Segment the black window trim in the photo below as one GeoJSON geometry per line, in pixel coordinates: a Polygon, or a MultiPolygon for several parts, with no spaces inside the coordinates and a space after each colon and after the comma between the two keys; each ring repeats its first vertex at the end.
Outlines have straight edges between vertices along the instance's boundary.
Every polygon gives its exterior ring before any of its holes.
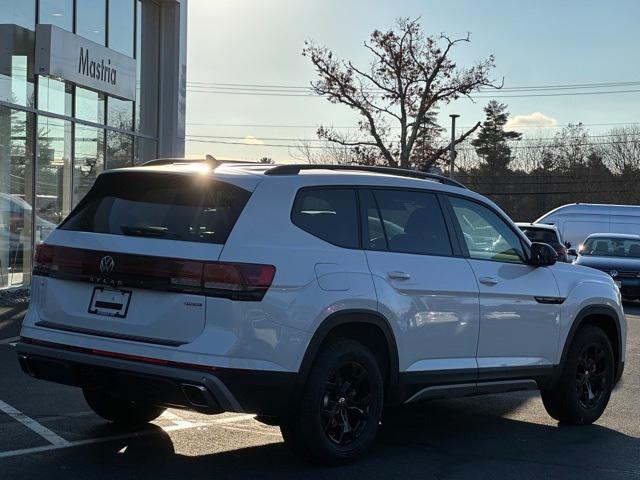
{"type": "Polygon", "coordinates": [[[528,265],[527,259],[530,255],[530,248],[527,242],[522,240],[526,237],[522,231],[518,228],[513,228],[511,220],[503,214],[488,204],[472,197],[447,192],[442,195],[443,199],[452,221],[458,242],[465,258],[481,261],[486,261],[512,265],[518,265],[518,263],[492,259],[474,258],[471,257],[465,242],[462,230],[456,217],[449,199],[451,197],[460,198],[467,201],[475,203],[489,210],[505,223],[508,228],[516,235],[521,245],[525,258],[521,258],[523,265],[528,265]]]}
{"type": "MultiPolygon", "coordinates": [[[[524,253],[527,258],[530,254],[530,247],[524,234],[518,227],[514,228],[510,219],[490,205],[472,197],[460,194],[429,188],[404,187],[398,186],[339,184],[331,185],[320,184],[316,185],[306,185],[296,190],[290,210],[290,221],[293,226],[326,243],[342,249],[392,253],[403,255],[414,255],[444,257],[450,258],[454,257],[471,259],[470,255],[463,237],[462,232],[448,197],[457,197],[477,204],[488,209],[498,216],[516,236],[519,240],[524,253]],[[375,190],[386,190],[409,191],[434,194],[439,204],[447,229],[452,250],[452,255],[411,253],[405,252],[394,252],[389,249],[386,231],[378,203],[373,192],[375,190]],[[356,213],[358,226],[357,231],[358,238],[357,247],[353,248],[338,245],[316,236],[295,224],[293,220],[294,208],[295,203],[300,193],[306,190],[317,190],[320,189],[350,189],[354,191],[356,200],[356,213]],[[365,248],[363,238],[363,208],[361,200],[361,191],[369,191],[374,201],[383,230],[387,246],[387,250],[372,250],[365,248]]],[[[488,261],[506,264],[519,265],[515,263],[489,259],[477,259],[473,260],[488,261]]],[[[522,259],[522,264],[527,265],[526,259],[522,259]]]]}
{"type": "Polygon", "coordinates": [[[386,229],[377,200],[371,189],[365,188],[358,188],[359,208],[360,227],[359,225],[361,241],[360,246],[362,250],[369,251],[389,251],[389,245],[388,236],[386,232],[386,229]],[[363,200],[362,195],[369,195],[375,207],[381,227],[385,242],[385,250],[371,250],[365,246],[364,237],[364,230],[365,222],[368,222],[368,216],[364,210],[363,200]]]}

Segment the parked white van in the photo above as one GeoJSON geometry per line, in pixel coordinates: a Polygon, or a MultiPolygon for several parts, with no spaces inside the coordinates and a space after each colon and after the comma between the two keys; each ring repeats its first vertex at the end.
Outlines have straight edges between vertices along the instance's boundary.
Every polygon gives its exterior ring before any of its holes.
{"type": "Polygon", "coordinates": [[[561,233],[563,239],[577,249],[582,242],[591,234],[598,233],[611,233],[640,234],[640,206],[575,203],[565,205],[554,209],[537,219],[534,223],[543,223],[555,225],[561,233]]]}

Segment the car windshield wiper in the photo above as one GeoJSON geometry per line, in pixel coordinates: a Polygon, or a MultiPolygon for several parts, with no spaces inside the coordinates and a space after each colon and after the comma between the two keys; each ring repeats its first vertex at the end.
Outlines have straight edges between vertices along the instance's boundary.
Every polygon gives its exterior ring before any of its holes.
{"type": "Polygon", "coordinates": [[[170,238],[177,239],[182,238],[182,235],[174,232],[169,231],[166,227],[144,226],[131,226],[121,225],[120,228],[122,232],[126,235],[133,236],[156,237],[161,238],[170,238]]]}

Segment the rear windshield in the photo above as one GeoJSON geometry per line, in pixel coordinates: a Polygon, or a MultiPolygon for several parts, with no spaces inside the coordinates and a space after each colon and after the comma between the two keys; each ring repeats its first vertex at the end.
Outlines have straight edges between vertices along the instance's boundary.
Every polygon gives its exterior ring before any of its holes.
{"type": "Polygon", "coordinates": [[[523,231],[530,241],[534,242],[538,242],[550,244],[555,244],[559,243],[558,238],[555,231],[548,229],[544,229],[532,227],[521,227],[522,232],[523,231]]]}
{"type": "Polygon", "coordinates": [[[236,186],[204,177],[145,172],[109,173],[99,177],[94,186],[63,223],[59,229],[117,235],[140,236],[164,239],[220,244],[224,243],[250,196],[250,192],[236,186]]]}

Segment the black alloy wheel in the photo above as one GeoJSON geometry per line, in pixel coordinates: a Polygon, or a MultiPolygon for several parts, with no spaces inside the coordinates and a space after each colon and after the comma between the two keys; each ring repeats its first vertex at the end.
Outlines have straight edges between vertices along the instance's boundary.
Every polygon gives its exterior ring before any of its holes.
{"type": "Polygon", "coordinates": [[[569,348],[558,379],[554,383],[541,389],[541,395],[544,406],[550,416],[565,424],[580,425],[591,424],[601,416],[608,404],[615,381],[615,371],[616,367],[612,345],[606,333],[596,325],[585,325],[577,331],[569,348]]]}
{"type": "Polygon", "coordinates": [[[576,377],[576,388],[579,404],[586,409],[591,409],[596,407],[602,399],[610,380],[607,376],[608,372],[606,360],[606,355],[604,350],[598,343],[591,343],[583,348],[578,358],[576,377]]]}
{"type": "Polygon", "coordinates": [[[373,444],[381,417],[384,399],[384,384],[380,364],[370,349],[361,343],[348,338],[335,338],[325,344],[314,361],[299,399],[279,425],[287,446],[295,453],[312,462],[327,465],[340,465],[352,461],[365,453],[373,444]]]}
{"type": "Polygon", "coordinates": [[[356,361],[349,361],[337,367],[325,384],[325,392],[322,399],[321,414],[321,421],[323,430],[329,439],[338,445],[349,445],[360,437],[365,429],[370,417],[370,408],[372,397],[368,371],[363,365],[356,361]]]}

